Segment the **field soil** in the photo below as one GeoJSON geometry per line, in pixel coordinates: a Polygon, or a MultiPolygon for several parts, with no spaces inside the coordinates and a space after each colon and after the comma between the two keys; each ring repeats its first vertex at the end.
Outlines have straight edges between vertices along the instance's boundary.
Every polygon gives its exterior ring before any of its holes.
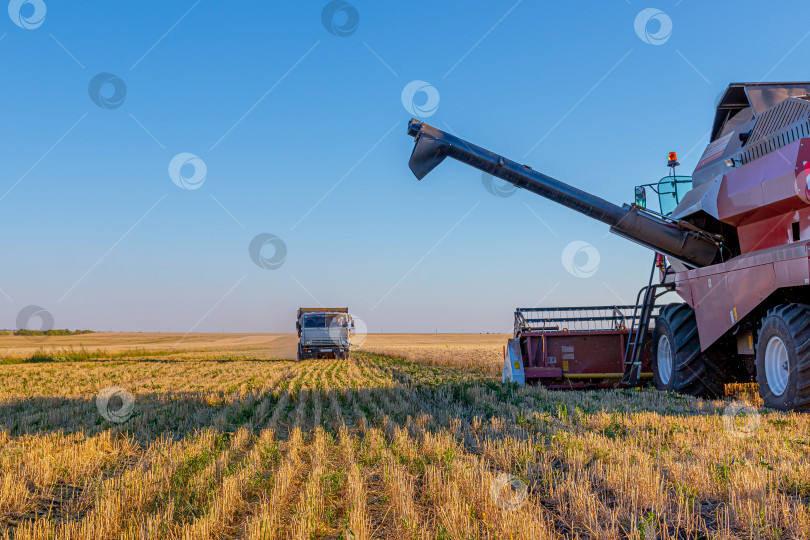
{"type": "Polygon", "coordinates": [[[764,410],[755,401],[701,400],[644,389],[567,392],[501,385],[497,371],[506,335],[371,335],[349,360],[292,360],[276,357],[296,343],[295,335],[221,334],[98,334],[35,339],[2,335],[0,346],[6,355],[0,365],[0,538],[71,538],[430,539],[579,539],[806,538],[810,527],[810,417],[764,410]]]}

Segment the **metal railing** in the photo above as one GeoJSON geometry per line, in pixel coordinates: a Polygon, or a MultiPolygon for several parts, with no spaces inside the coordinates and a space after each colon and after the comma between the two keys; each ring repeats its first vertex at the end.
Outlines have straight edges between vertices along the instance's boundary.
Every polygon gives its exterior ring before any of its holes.
{"type": "MultiPolygon", "coordinates": [[[[515,312],[515,319],[514,326],[515,336],[522,332],[565,331],[573,332],[581,331],[622,330],[630,328],[637,323],[640,315],[634,305],[610,306],[556,307],[546,308],[517,308],[515,312]]],[[[659,306],[655,306],[652,316],[658,315],[659,306]]]]}

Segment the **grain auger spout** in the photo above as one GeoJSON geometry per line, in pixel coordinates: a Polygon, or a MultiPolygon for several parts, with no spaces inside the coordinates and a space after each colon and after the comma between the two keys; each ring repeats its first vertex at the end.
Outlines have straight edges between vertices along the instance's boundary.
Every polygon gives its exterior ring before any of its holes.
{"type": "Polygon", "coordinates": [[[412,119],[409,124],[408,133],[415,138],[416,143],[409,162],[410,168],[419,181],[448,157],[452,158],[500,178],[514,185],[549,199],[609,225],[611,232],[681,261],[692,267],[703,267],[721,261],[722,238],[683,221],[669,219],[647,211],[635,205],[618,206],[532,169],[528,166],[517,163],[422,122],[412,119]]]}

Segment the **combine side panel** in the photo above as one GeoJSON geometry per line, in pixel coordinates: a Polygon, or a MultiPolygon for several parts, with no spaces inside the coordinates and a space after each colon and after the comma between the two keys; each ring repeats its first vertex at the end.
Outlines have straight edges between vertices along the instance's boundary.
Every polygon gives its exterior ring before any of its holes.
{"type": "Polygon", "coordinates": [[[780,246],[742,255],[723,263],[708,268],[692,270],[677,274],[678,291],[694,309],[697,318],[701,348],[704,352],[727,332],[748,315],[773,293],[779,289],[807,286],[810,282],[810,241],[805,240],[785,246],[780,246]],[[683,294],[688,287],[690,295],[683,294]]]}
{"type": "Polygon", "coordinates": [[[508,340],[506,355],[504,361],[502,379],[504,383],[511,382],[517,383],[521,386],[525,386],[525,374],[520,344],[520,340],[516,338],[508,340]]]}

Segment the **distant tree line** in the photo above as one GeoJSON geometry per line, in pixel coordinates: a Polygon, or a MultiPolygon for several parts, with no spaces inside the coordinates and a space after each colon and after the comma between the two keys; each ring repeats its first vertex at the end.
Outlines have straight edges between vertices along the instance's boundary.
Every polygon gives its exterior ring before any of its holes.
{"type": "Polygon", "coordinates": [[[84,334],[95,333],[91,330],[74,330],[62,329],[38,330],[20,329],[15,331],[0,331],[0,335],[8,335],[12,334],[22,336],[64,336],[84,334]]]}

